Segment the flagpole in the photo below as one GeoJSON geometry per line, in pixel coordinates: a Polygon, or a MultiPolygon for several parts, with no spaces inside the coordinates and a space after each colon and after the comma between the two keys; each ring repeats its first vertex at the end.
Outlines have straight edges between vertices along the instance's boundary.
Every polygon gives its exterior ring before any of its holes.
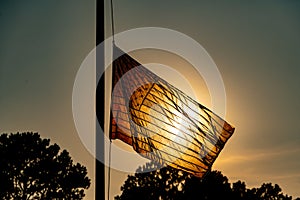
{"type": "MultiPolygon", "coordinates": [[[[115,41],[114,34],[115,36],[114,19],[114,13],[113,0],[110,0],[110,8],[111,22],[111,26],[112,44],[112,59],[111,61],[112,65],[112,69],[114,66],[113,67],[114,54],[114,49],[115,41]]],[[[108,195],[108,200],[110,199],[110,193],[111,175],[111,147],[112,143],[111,134],[111,124],[110,122],[109,129],[109,137],[110,141],[109,146],[109,155],[108,172],[108,191],[107,197],[108,195]]],[[[113,74],[111,77],[111,80],[113,80],[113,74]]],[[[113,88],[112,89],[113,91],[113,88]]]]}
{"type": "Polygon", "coordinates": [[[115,33],[114,22],[114,13],[113,0],[110,1],[111,13],[111,28],[112,34],[111,32],[112,35],[112,39],[114,45],[115,42],[115,38],[114,37],[115,33]]]}
{"type": "MultiPolygon", "coordinates": [[[[104,160],[104,135],[101,130],[97,130],[96,126],[96,143],[95,141],[96,146],[96,150],[95,173],[95,200],[101,200],[105,199],[105,170],[104,163],[103,163],[97,159],[102,158],[101,160],[104,160]]],[[[100,126],[100,129],[104,130],[105,103],[105,86],[104,73],[97,84],[96,99],[96,113],[98,122],[100,126]]],[[[96,0],[96,46],[97,46],[104,41],[104,0],[96,0]]],[[[99,72],[104,71],[104,47],[102,46],[103,49],[98,49],[102,47],[97,47],[96,54],[96,75],[99,72]]]]}

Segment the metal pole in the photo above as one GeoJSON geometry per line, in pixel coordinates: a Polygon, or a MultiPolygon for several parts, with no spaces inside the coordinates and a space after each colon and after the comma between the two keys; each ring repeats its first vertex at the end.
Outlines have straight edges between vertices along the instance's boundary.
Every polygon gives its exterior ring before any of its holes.
{"type": "MultiPolygon", "coordinates": [[[[105,98],[105,86],[104,73],[99,81],[97,86],[96,97],[96,111],[97,119],[102,129],[104,130],[105,98]]],[[[96,200],[105,200],[105,169],[104,164],[96,159],[96,164],[95,171],[96,175],[95,180],[95,196],[96,200]]],[[[96,0],[96,45],[97,45],[104,41],[104,0],[96,0]]],[[[104,158],[104,136],[101,131],[96,129],[96,157],[99,158],[101,157],[104,158]]],[[[98,51],[101,49],[97,49],[96,54],[96,71],[98,72],[103,70],[104,66],[104,51],[98,51]]]]}

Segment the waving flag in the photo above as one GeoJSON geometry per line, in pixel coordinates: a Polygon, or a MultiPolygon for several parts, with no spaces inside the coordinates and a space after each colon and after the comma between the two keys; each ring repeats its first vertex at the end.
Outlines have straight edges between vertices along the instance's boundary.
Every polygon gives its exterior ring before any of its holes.
{"type": "Polygon", "coordinates": [[[110,139],[118,139],[132,146],[134,150],[142,156],[152,160],[162,165],[167,165],[182,170],[186,171],[198,177],[202,177],[211,167],[213,163],[234,131],[233,127],[210,110],[199,103],[143,66],[127,54],[123,52],[118,47],[114,46],[114,58],[112,76],[112,88],[110,134],[110,139]]]}

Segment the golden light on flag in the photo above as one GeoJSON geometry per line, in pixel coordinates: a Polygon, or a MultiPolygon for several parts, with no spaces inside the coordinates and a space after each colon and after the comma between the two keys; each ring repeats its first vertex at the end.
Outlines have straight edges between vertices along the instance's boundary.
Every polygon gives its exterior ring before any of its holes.
{"type": "Polygon", "coordinates": [[[226,142],[234,132],[234,128],[207,108],[200,104],[178,89],[143,66],[127,54],[123,52],[118,48],[114,46],[114,53],[115,57],[112,74],[113,78],[112,85],[113,90],[111,101],[111,120],[110,139],[118,139],[132,146],[134,150],[142,156],[152,160],[163,166],[166,165],[189,172],[198,177],[202,177],[210,168],[224,146],[226,142]],[[115,55],[122,55],[118,57],[115,55]]]}

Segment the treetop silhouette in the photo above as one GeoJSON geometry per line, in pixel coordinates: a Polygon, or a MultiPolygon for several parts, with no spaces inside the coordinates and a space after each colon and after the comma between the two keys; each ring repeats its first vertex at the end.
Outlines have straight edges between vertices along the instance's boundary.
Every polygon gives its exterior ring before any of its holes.
{"type": "Polygon", "coordinates": [[[292,197],[283,193],[279,185],[270,183],[264,183],[258,188],[247,188],[245,182],[239,181],[232,183],[229,182],[228,178],[219,171],[210,171],[204,178],[200,179],[185,172],[169,167],[162,168],[156,171],[157,167],[153,162],[138,168],[137,172],[133,175],[129,175],[121,188],[122,194],[114,198],[117,200],[132,200],[136,199],[155,200],[218,200],[222,199],[239,200],[292,200],[292,197]]]}
{"type": "Polygon", "coordinates": [[[90,180],[87,176],[87,169],[79,163],[75,164],[66,150],[60,151],[60,147],[56,144],[50,144],[50,139],[41,139],[39,133],[25,132],[26,133],[6,134],[0,135],[0,198],[5,199],[81,199],[85,196],[84,189],[88,189],[90,185],[90,180]]]}

